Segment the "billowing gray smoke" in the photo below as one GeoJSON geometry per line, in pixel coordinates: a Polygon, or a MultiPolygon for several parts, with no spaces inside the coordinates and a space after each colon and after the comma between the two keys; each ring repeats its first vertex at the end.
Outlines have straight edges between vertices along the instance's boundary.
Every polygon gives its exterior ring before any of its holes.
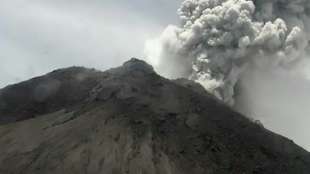
{"type": "Polygon", "coordinates": [[[185,0],[182,4],[178,12],[181,20],[181,26],[169,26],[158,39],[149,41],[146,46],[146,52],[151,63],[156,67],[159,72],[169,77],[187,77],[197,81],[204,85],[208,90],[224,101],[232,105],[234,104],[238,83],[245,72],[251,69],[277,69],[286,71],[290,71],[293,67],[298,65],[300,61],[306,57],[310,38],[310,1],[306,0],[185,0]]]}
{"type": "Polygon", "coordinates": [[[220,99],[234,107],[241,112],[256,120],[260,120],[266,127],[291,138],[301,145],[310,150],[310,136],[309,132],[310,112],[310,53],[309,49],[310,31],[310,0],[185,0],[178,12],[182,23],[178,26],[172,25],[166,28],[159,38],[147,42],[146,47],[147,58],[159,73],[169,78],[185,77],[199,82],[208,90],[220,99]]]}

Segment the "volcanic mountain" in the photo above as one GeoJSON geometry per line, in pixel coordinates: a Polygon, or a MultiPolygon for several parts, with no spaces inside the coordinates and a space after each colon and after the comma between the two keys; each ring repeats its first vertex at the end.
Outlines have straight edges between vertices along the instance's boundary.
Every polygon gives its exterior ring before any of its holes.
{"type": "Polygon", "coordinates": [[[119,67],[104,72],[80,67],[74,67],[57,70],[45,75],[17,84],[6,87],[0,90],[0,174],[130,174],[310,174],[310,154],[290,140],[266,129],[261,125],[254,122],[230,108],[204,90],[202,86],[186,79],[168,80],[158,75],[151,66],[142,61],[136,59],[132,59],[119,67]]]}

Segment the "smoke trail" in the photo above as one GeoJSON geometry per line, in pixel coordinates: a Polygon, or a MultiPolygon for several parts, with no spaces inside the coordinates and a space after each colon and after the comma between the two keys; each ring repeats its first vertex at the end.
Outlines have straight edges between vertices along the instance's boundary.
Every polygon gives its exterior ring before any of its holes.
{"type": "Polygon", "coordinates": [[[185,0],[178,11],[181,22],[180,26],[169,26],[158,39],[150,41],[146,44],[146,53],[150,62],[154,65],[156,69],[164,75],[170,77],[186,77],[201,83],[211,92],[226,103],[233,105],[238,91],[238,84],[244,74],[252,69],[269,70],[275,69],[281,71],[290,71],[300,63],[306,56],[309,48],[310,32],[310,1],[306,0],[185,0]]]}

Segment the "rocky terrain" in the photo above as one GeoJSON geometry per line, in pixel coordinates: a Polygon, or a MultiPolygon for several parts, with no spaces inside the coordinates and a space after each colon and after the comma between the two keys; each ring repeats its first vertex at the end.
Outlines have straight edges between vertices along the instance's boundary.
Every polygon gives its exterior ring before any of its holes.
{"type": "Polygon", "coordinates": [[[156,74],[151,66],[140,60],[132,59],[120,67],[103,72],[91,69],[76,67],[58,70],[37,78],[4,88],[0,92],[0,174],[130,174],[310,174],[310,154],[290,140],[267,130],[262,126],[255,123],[226,106],[206,92],[201,86],[185,79],[171,81],[156,74]]]}

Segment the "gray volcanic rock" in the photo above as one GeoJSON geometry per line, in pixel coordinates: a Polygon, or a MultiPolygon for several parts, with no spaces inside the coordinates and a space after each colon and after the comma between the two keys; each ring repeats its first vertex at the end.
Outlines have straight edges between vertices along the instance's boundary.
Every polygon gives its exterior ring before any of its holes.
{"type": "Polygon", "coordinates": [[[204,91],[200,85],[183,79],[174,81],[167,80],[156,74],[151,66],[140,60],[132,59],[121,67],[102,72],[77,67],[59,70],[38,78],[2,89],[0,96],[0,117],[2,121],[0,128],[0,174],[81,174],[187,174],[310,174],[310,154],[287,139],[269,131],[229,108],[204,91]]]}

